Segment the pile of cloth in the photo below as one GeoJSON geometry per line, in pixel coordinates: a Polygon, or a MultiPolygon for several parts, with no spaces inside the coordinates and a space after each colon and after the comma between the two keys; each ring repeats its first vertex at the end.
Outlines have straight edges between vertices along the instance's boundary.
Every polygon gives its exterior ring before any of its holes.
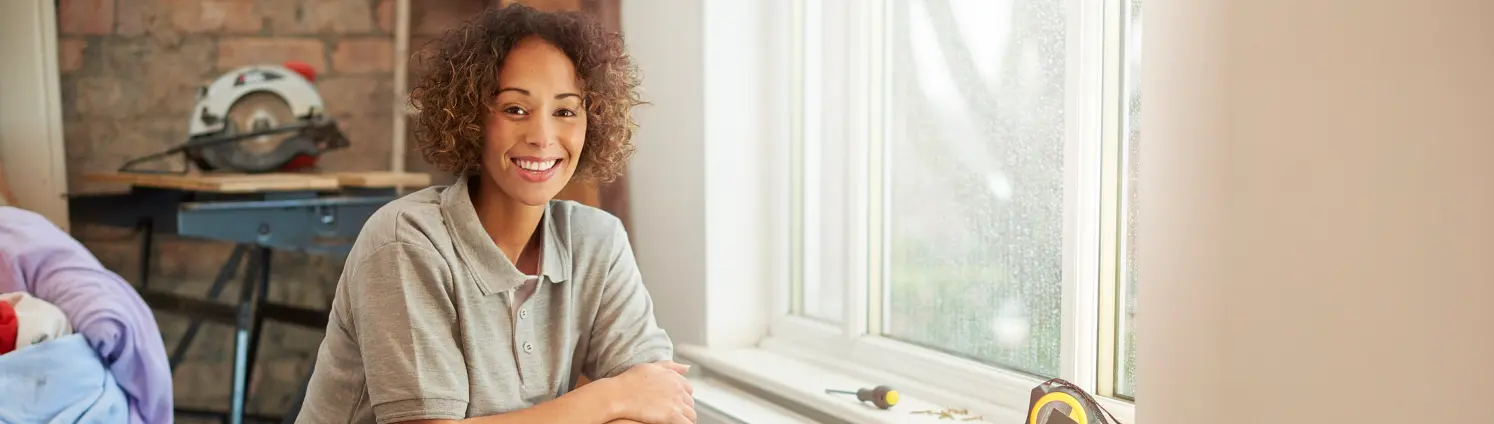
{"type": "Polygon", "coordinates": [[[173,422],[171,374],[161,334],[148,307],[128,282],[103,266],[84,246],[40,215],[20,208],[0,206],[0,394],[0,423],[42,423],[67,422],[151,424],[173,422]]]}

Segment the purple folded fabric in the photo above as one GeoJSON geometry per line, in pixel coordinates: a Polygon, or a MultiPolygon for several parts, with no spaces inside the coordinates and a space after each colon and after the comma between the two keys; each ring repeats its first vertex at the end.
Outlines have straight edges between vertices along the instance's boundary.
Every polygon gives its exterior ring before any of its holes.
{"type": "Polygon", "coordinates": [[[128,398],[131,424],[171,423],[173,419],[172,377],[161,334],[151,311],[132,286],[117,274],[107,269],[80,243],[39,214],[17,208],[0,206],[0,292],[25,291],[62,309],[73,326],[99,354],[128,398]]]}

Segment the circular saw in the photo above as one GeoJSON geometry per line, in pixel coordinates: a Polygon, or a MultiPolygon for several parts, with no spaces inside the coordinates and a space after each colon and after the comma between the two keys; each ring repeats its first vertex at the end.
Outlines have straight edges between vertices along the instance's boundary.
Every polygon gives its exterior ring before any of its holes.
{"type": "Polygon", "coordinates": [[[335,122],[326,116],[322,99],[313,85],[314,71],[304,64],[292,62],[282,65],[257,65],[241,67],[225,74],[199,90],[189,123],[188,141],[167,151],[129,161],[119,170],[126,173],[139,163],[181,153],[202,172],[256,173],[305,170],[313,167],[321,153],[347,147],[349,142],[335,122]]]}

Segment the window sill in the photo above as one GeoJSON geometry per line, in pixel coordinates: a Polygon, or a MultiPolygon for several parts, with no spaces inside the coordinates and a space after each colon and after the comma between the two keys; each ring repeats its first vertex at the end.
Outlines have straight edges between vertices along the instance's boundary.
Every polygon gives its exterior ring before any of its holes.
{"type": "Polygon", "coordinates": [[[745,424],[764,423],[787,424],[812,424],[816,421],[795,413],[762,398],[735,387],[730,383],[711,377],[697,374],[688,377],[694,390],[695,406],[699,424],[745,424]]]}
{"type": "MultiPolygon", "coordinates": [[[[959,399],[967,396],[912,382],[885,378],[874,372],[852,374],[829,369],[760,348],[710,348],[687,345],[678,347],[683,361],[697,365],[704,372],[696,379],[711,382],[710,390],[727,385],[799,416],[802,422],[887,423],[907,424],[948,423],[952,418],[958,422],[1012,423],[1024,421],[1024,411],[993,404],[976,402],[962,405],[940,405],[935,399],[959,399]],[[898,389],[900,396],[899,404],[888,410],[879,410],[867,403],[858,402],[853,396],[825,394],[824,389],[856,390],[884,383],[898,389]],[[916,413],[920,411],[943,411],[948,408],[968,410],[968,414],[958,414],[941,419],[940,415],[916,413]]],[[[708,398],[718,393],[708,393],[703,397],[697,388],[697,400],[713,408],[721,401],[708,398]]],[[[774,418],[759,419],[738,417],[743,422],[790,422],[774,418]]]]}

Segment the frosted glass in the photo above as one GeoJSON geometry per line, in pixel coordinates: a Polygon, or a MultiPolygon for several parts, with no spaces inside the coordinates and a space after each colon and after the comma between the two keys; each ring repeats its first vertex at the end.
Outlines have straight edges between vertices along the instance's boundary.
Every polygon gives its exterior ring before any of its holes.
{"type": "Polygon", "coordinates": [[[1065,0],[961,1],[893,0],[888,128],[888,291],[887,336],[1012,369],[1045,376],[1058,376],[1060,351],[1063,226],[1066,35],[1065,0]]]}
{"type": "Polygon", "coordinates": [[[1126,119],[1127,130],[1124,138],[1126,179],[1123,196],[1125,196],[1124,257],[1122,289],[1123,293],[1123,314],[1118,328],[1122,331],[1117,384],[1117,394],[1135,398],[1136,376],[1136,358],[1135,309],[1138,280],[1136,261],[1136,250],[1138,199],[1137,181],[1139,174],[1139,157],[1141,100],[1139,67],[1141,56],[1141,0],[1130,0],[1130,21],[1127,26],[1125,54],[1126,92],[1128,103],[1126,119]]]}

